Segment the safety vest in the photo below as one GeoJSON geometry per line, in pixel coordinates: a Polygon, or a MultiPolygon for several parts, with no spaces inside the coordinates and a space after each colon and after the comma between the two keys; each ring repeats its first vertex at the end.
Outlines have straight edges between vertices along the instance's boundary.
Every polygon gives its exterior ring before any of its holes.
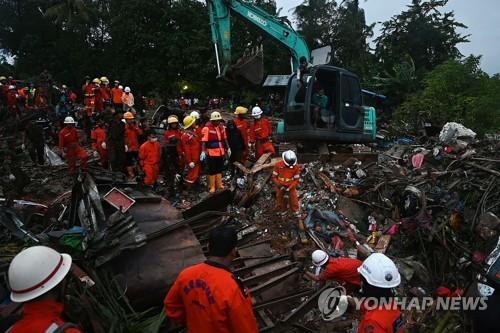
{"type": "Polygon", "coordinates": [[[223,156],[225,152],[225,143],[226,135],[224,126],[214,126],[209,120],[203,130],[203,142],[205,142],[205,146],[208,152],[208,155],[216,157],[219,156],[223,156]]]}

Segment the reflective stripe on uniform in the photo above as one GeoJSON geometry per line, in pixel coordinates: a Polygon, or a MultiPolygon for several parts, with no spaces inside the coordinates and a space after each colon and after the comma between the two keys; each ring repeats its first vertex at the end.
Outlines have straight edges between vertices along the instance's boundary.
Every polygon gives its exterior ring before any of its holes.
{"type": "Polygon", "coordinates": [[[60,326],[55,323],[53,323],[46,329],[45,333],[54,333],[59,327],[60,326]]]}

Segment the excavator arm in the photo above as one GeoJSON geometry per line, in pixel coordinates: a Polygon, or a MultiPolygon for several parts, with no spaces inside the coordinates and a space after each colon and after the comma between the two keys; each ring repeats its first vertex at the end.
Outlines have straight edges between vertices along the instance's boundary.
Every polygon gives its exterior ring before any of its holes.
{"type": "MultiPolygon", "coordinates": [[[[310,61],[310,51],[304,39],[287,23],[251,3],[241,0],[207,0],[212,36],[212,41],[214,45],[219,76],[226,76],[231,70],[232,65],[231,50],[231,14],[234,14],[249,23],[258,28],[274,40],[288,49],[291,53],[293,60],[293,71],[298,68],[300,58],[304,56],[309,63],[310,61]]],[[[241,65],[239,70],[244,70],[241,65]]]]}

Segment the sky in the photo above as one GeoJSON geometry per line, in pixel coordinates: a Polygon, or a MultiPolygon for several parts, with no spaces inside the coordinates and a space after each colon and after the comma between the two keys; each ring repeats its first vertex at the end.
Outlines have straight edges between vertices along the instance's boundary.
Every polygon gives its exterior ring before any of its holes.
{"type": "MultiPolygon", "coordinates": [[[[448,11],[454,11],[456,20],[469,27],[464,31],[460,31],[464,34],[470,34],[469,43],[459,44],[459,49],[463,55],[467,56],[471,54],[478,55],[482,55],[481,65],[483,70],[490,74],[500,73],[500,0],[450,0],[445,9],[448,11]]],[[[360,5],[365,11],[366,20],[368,24],[385,21],[405,10],[406,6],[411,3],[411,0],[360,0],[360,5]]],[[[283,8],[280,14],[282,16],[287,15],[291,17],[293,13],[293,8],[304,1],[302,0],[276,0],[277,8],[283,8]]],[[[375,37],[379,34],[380,24],[377,24],[374,31],[375,37]]]]}

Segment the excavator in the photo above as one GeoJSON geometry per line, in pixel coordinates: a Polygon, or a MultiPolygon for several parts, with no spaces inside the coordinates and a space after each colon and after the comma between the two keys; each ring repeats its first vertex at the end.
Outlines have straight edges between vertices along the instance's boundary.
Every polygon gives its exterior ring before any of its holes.
{"type": "Polygon", "coordinates": [[[249,54],[245,54],[233,66],[231,54],[231,15],[235,15],[249,24],[256,27],[276,42],[290,51],[292,72],[288,80],[285,97],[284,120],[277,126],[284,140],[291,141],[335,143],[361,143],[370,142],[375,139],[376,128],[375,109],[363,106],[362,91],[359,78],[347,70],[314,60],[305,40],[294,30],[289,21],[272,15],[252,3],[241,0],[206,0],[210,19],[211,31],[219,77],[241,77],[255,84],[261,83],[263,79],[263,51],[261,46],[249,54]]]}

